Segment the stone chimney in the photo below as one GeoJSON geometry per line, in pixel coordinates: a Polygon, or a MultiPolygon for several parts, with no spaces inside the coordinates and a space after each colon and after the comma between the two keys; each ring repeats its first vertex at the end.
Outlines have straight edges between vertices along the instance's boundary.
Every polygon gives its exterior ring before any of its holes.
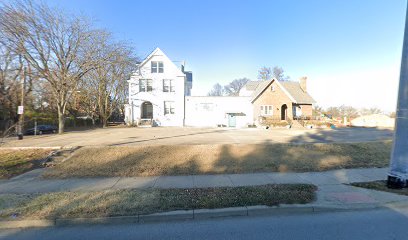
{"type": "Polygon", "coordinates": [[[308,77],[304,76],[300,78],[299,81],[301,89],[305,92],[307,92],[307,78],[308,77]]]}

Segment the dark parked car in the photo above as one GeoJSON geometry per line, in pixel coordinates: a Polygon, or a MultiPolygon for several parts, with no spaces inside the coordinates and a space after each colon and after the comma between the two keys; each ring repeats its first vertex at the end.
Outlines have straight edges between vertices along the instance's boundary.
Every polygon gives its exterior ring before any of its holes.
{"type": "MultiPolygon", "coordinates": [[[[58,129],[56,126],[48,125],[38,125],[36,129],[36,134],[39,135],[46,133],[56,133],[58,129]]],[[[25,134],[28,135],[34,135],[35,133],[35,128],[31,128],[31,129],[26,130],[25,134]]]]}

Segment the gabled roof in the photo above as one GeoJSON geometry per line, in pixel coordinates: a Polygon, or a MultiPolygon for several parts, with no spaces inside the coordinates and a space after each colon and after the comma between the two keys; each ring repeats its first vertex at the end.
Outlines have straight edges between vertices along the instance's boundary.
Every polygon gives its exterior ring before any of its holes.
{"type": "Polygon", "coordinates": [[[295,103],[299,103],[312,104],[317,102],[306,92],[302,89],[299,82],[283,81],[284,82],[281,81],[280,83],[286,90],[295,100],[295,103]]]}
{"type": "Polygon", "coordinates": [[[160,48],[156,47],[141,63],[138,65],[140,66],[144,65],[149,59],[155,55],[165,55],[160,48]]]}
{"type": "MultiPolygon", "coordinates": [[[[271,84],[273,80],[267,80],[265,81],[255,81],[258,83],[253,91],[251,102],[253,102],[267,87],[271,84]]],[[[248,89],[248,88],[246,89],[250,91],[252,91],[248,89]]]]}
{"type": "Polygon", "coordinates": [[[258,86],[261,82],[266,82],[264,81],[248,81],[245,86],[244,86],[247,91],[255,91],[258,86]]]}
{"type": "Polygon", "coordinates": [[[167,56],[161,49],[157,47],[157,48],[154,49],[141,63],[137,65],[137,69],[136,70],[133,74],[134,75],[139,75],[140,73],[140,68],[146,64],[153,56],[163,56],[169,60],[169,62],[171,62],[179,72],[180,76],[183,76],[184,74],[184,72],[174,64],[174,62],[170,60],[167,56]]]}
{"type": "MultiPolygon", "coordinates": [[[[257,86],[252,95],[251,103],[252,102],[253,103],[275,80],[277,84],[282,90],[290,99],[293,103],[304,104],[314,104],[315,100],[306,92],[301,88],[300,83],[296,82],[286,81],[278,81],[275,79],[270,79],[272,80],[262,81],[257,81],[259,82],[257,86]]],[[[255,83],[251,83],[252,86],[255,83]]],[[[249,90],[248,87],[247,90],[249,90]]]]}

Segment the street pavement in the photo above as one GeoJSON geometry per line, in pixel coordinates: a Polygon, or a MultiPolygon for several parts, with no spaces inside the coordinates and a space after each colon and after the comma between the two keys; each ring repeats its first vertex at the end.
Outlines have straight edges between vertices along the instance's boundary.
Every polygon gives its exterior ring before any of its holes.
{"type": "Polygon", "coordinates": [[[57,240],[94,239],[102,240],[107,239],[121,240],[126,239],[176,239],[180,240],[201,239],[231,239],[235,240],[248,239],[311,240],[325,239],[336,240],[340,239],[351,240],[403,240],[407,239],[408,213],[408,208],[396,208],[392,209],[381,209],[365,211],[338,212],[295,215],[273,216],[241,217],[187,221],[141,224],[103,225],[78,225],[66,227],[59,227],[3,230],[0,234],[0,239],[10,239],[17,240],[30,239],[34,240],[39,239],[44,240],[59,239],[57,240]]]}
{"type": "Polygon", "coordinates": [[[322,208],[326,207],[330,208],[349,209],[365,207],[372,207],[383,206],[391,203],[408,202],[408,197],[385,192],[371,190],[362,188],[354,187],[348,184],[354,182],[363,182],[381,180],[385,180],[388,172],[388,168],[372,168],[370,169],[346,169],[322,172],[292,173],[262,173],[240,174],[202,175],[178,176],[133,177],[89,178],[53,179],[42,179],[41,174],[47,169],[37,169],[6,181],[0,181],[0,194],[4,194],[13,193],[17,194],[32,193],[43,193],[65,191],[74,191],[83,192],[128,189],[165,188],[190,188],[249,186],[268,184],[286,184],[307,183],[316,185],[318,187],[317,196],[317,200],[309,205],[322,208]]]}

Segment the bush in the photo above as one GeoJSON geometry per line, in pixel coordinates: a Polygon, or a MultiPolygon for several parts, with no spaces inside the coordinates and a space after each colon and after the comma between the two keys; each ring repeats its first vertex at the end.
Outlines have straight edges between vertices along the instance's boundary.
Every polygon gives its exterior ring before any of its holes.
{"type": "Polygon", "coordinates": [[[289,125],[291,125],[291,120],[281,120],[280,118],[272,117],[261,117],[260,120],[261,120],[260,122],[262,126],[279,127],[285,127],[289,125]]]}

